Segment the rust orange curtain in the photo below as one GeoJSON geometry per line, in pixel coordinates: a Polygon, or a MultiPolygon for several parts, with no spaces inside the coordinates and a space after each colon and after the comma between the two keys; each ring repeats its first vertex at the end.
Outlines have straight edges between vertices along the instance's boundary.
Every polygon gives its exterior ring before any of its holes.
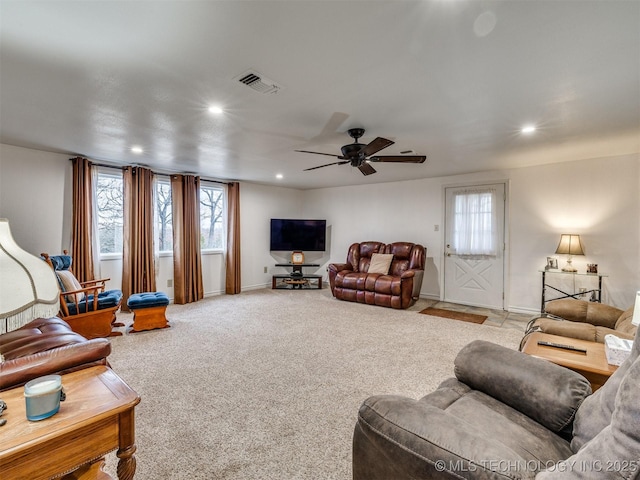
{"type": "Polygon", "coordinates": [[[188,175],[171,175],[173,246],[174,276],[174,304],[184,304],[198,301],[204,297],[200,243],[200,178],[188,175]]]}
{"type": "Polygon", "coordinates": [[[126,306],[127,300],[132,293],[156,292],[154,250],[153,241],[154,237],[153,232],[154,209],[153,204],[153,171],[140,167],[126,167],[123,172],[124,213],[123,218],[124,228],[123,251],[123,276],[122,281],[123,303],[122,310],[127,310],[126,306]]]}
{"type": "Polygon", "coordinates": [[[241,274],[240,251],[240,187],[238,182],[232,182],[227,185],[228,208],[227,248],[226,259],[226,279],[225,292],[228,294],[236,294],[241,292],[241,274]]]}
{"type": "Polygon", "coordinates": [[[93,241],[93,222],[92,218],[93,208],[92,164],[88,159],[80,157],[72,158],[72,227],[71,254],[73,262],[73,269],[76,277],[81,282],[95,279],[93,241]]]}

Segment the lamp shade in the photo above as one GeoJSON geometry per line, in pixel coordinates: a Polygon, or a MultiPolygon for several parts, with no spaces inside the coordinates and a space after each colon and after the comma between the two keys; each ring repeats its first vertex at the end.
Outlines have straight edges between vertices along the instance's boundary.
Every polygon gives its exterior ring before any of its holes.
{"type": "Polygon", "coordinates": [[[59,289],[57,280],[51,267],[41,259],[25,251],[18,246],[12,237],[7,219],[0,219],[0,333],[4,333],[18,328],[36,318],[55,316],[59,310],[59,289]]]}
{"type": "Polygon", "coordinates": [[[561,238],[555,253],[557,254],[580,255],[584,255],[584,253],[580,239],[580,235],[570,234],[562,234],[561,238]]]}

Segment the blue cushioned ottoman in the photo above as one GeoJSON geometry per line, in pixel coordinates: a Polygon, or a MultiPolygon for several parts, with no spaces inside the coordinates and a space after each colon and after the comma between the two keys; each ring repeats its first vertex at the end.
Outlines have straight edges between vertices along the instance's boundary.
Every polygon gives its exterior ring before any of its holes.
{"type": "Polygon", "coordinates": [[[128,330],[129,333],[135,333],[147,330],[163,328],[167,328],[170,326],[166,318],[166,308],[169,303],[169,298],[164,292],[145,292],[144,293],[132,294],[127,301],[127,305],[134,315],[133,323],[128,330]]]}

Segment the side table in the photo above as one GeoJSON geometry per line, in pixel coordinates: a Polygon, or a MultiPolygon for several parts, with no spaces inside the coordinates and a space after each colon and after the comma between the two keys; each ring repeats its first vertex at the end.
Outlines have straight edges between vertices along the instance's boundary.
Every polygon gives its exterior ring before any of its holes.
{"type": "Polygon", "coordinates": [[[540,270],[542,277],[541,304],[541,313],[545,314],[546,308],[545,310],[546,303],[552,300],[567,298],[573,298],[578,299],[582,296],[591,293],[595,296],[594,301],[601,303],[602,297],[602,283],[603,277],[607,277],[607,275],[596,273],[565,272],[560,270],[540,270]],[[574,284],[574,293],[566,292],[554,286],[550,285],[546,276],[547,274],[558,275],[571,276],[574,284]],[[576,277],[597,277],[598,281],[597,287],[590,289],[575,293],[575,283],[576,277]],[[546,299],[546,291],[548,288],[562,295],[551,299],[546,299]]]}
{"type": "Polygon", "coordinates": [[[107,366],[97,366],[62,375],[63,387],[67,396],[65,401],[61,402],[59,412],[48,419],[32,423],[26,419],[24,389],[19,387],[0,393],[0,397],[6,402],[8,407],[3,416],[8,422],[2,427],[0,439],[0,478],[5,479],[43,480],[66,475],[74,479],[111,479],[102,469],[104,465],[104,456],[117,448],[118,465],[117,472],[119,480],[132,480],[136,470],[135,451],[134,409],[141,398],[107,366]]]}
{"type": "Polygon", "coordinates": [[[591,383],[593,392],[601,387],[612,374],[616,371],[618,367],[607,363],[604,344],[600,343],[547,334],[539,332],[535,332],[530,334],[522,349],[524,353],[553,362],[558,365],[568,368],[581,374],[591,383]],[[581,352],[577,352],[548,346],[538,345],[538,341],[544,341],[573,346],[587,350],[586,354],[581,352]]]}
{"type": "Polygon", "coordinates": [[[293,277],[287,274],[277,274],[272,276],[272,289],[285,289],[289,288],[296,289],[311,288],[322,289],[322,285],[323,277],[320,275],[312,275],[310,274],[299,277],[293,277]]]}

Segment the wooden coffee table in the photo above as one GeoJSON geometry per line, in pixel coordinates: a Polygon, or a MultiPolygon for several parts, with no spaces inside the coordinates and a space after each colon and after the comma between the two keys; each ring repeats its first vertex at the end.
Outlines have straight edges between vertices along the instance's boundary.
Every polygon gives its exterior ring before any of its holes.
{"type": "Polygon", "coordinates": [[[607,363],[604,344],[537,332],[530,334],[522,350],[526,354],[545,359],[579,373],[588,379],[594,391],[601,387],[612,374],[616,371],[618,367],[607,363]],[[538,345],[538,341],[544,341],[572,346],[588,350],[584,353],[561,349],[553,347],[538,345]]]}
{"type": "Polygon", "coordinates": [[[61,403],[59,412],[48,419],[34,422],[26,420],[24,389],[20,387],[0,393],[0,397],[6,402],[8,407],[2,417],[7,420],[6,426],[0,427],[0,478],[37,480],[68,475],[73,479],[111,479],[103,470],[104,456],[117,448],[118,465],[117,472],[119,480],[131,480],[136,470],[135,451],[134,409],[141,398],[107,366],[97,366],[61,376],[67,398],[61,403]]]}

